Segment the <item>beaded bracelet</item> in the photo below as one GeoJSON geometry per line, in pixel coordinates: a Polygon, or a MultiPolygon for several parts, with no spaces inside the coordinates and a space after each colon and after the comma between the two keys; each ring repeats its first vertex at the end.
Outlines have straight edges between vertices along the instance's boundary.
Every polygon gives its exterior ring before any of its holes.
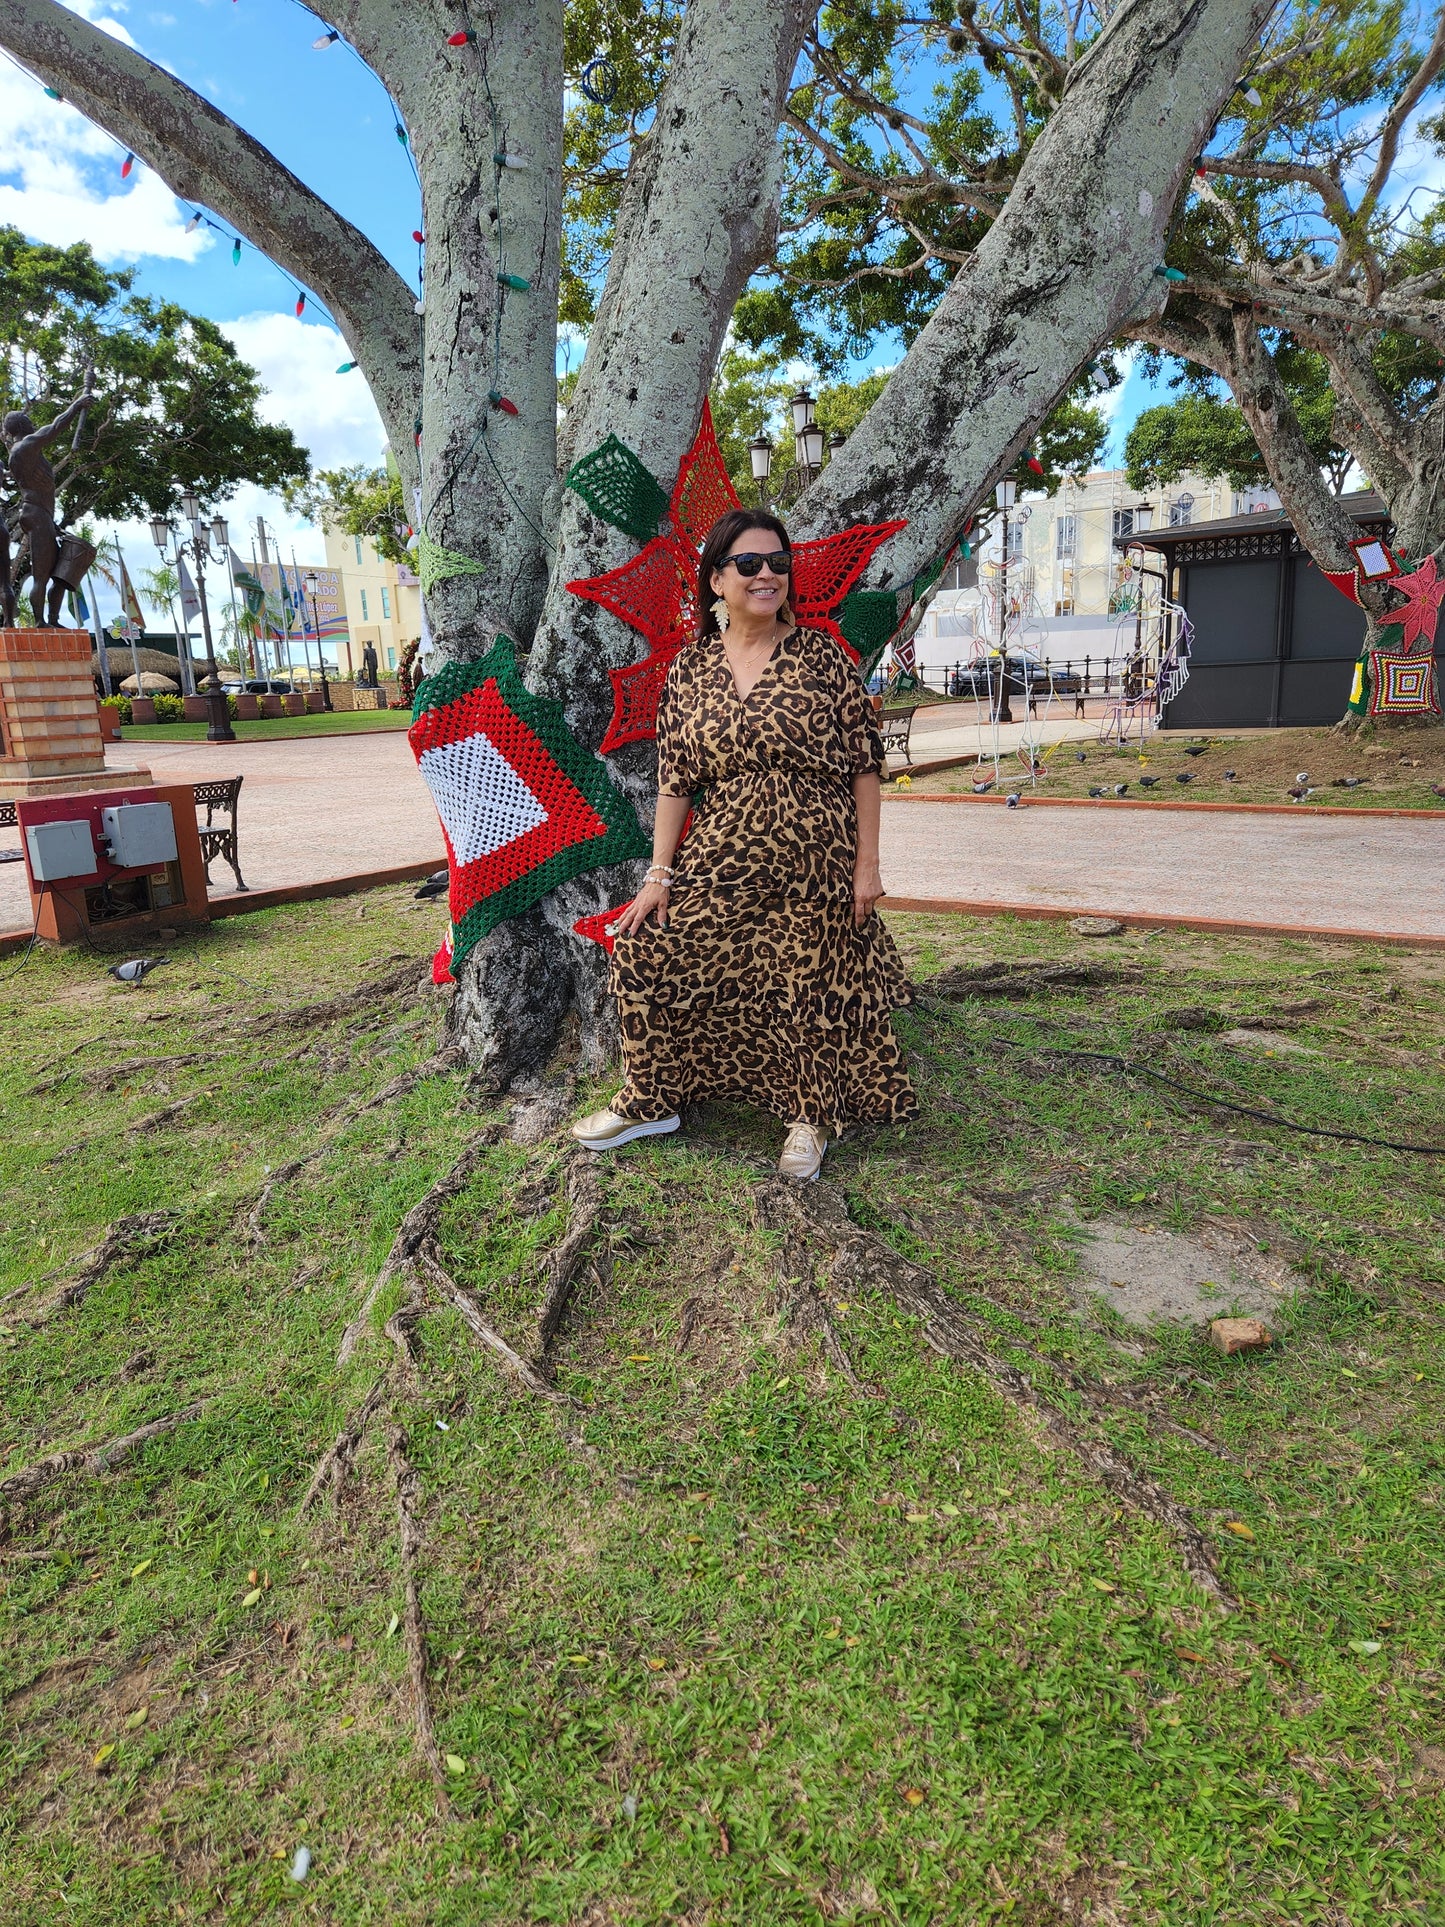
{"type": "Polygon", "coordinates": [[[674,879],[674,872],[669,866],[655,865],[649,868],[646,874],[645,881],[649,883],[654,883],[666,888],[670,888],[674,879]]]}

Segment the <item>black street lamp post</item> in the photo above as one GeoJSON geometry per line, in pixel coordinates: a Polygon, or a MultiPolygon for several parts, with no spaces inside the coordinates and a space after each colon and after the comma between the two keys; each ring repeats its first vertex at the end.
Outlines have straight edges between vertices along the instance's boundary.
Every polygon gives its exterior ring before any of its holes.
{"type": "MultiPolygon", "coordinates": [[[[825,459],[825,438],[823,428],[816,423],[814,398],[806,388],[800,388],[789,401],[794,423],[794,462],[776,482],[772,483],[773,447],[766,433],[760,433],[748,443],[752,475],[758,491],[760,505],[766,509],[782,508],[795,502],[821,470],[825,459]]],[[[836,432],[826,443],[828,454],[835,454],[843,446],[845,438],[836,432]]]]}
{"type": "Polygon", "coordinates": [[[208,526],[202,518],[201,504],[193,489],[187,488],[181,494],[181,514],[191,524],[191,539],[185,540],[165,516],[151,518],[151,536],[163,558],[179,568],[187,556],[194,562],[206,653],[206,699],[208,707],[207,741],[228,742],[236,741],[215,657],[204,572],[207,561],[223,561],[228,539],[227,521],[217,513],[208,526]],[[175,557],[167,557],[167,541],[174,541],[175,557]],[[211,543],[222,553],[212,557],[211,543]]]}

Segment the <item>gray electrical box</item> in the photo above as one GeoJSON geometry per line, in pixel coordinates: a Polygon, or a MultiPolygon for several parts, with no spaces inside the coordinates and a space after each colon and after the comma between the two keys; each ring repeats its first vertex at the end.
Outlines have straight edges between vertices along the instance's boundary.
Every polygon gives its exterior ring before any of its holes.
{"type": "Polygon", "coordinates": [[[119,869],[154,867],[177,860],[178,853],[172,809],[168,802],[113,805],[102,810],[102,828],[109,845],[109,860],[119,869]]]}
{"type": "Polygon", "coordinates": [[[53,882],[71,878],[95,876],[97,869],[97,859],[90,822],[86,819],[43,822],[26,826],[26,837],[31,875],[38,882],[53,882]]]}

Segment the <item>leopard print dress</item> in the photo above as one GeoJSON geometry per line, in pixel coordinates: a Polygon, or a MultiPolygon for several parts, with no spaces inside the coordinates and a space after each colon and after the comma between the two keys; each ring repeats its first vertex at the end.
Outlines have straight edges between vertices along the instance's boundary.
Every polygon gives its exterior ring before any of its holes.
{"type": "Polygon", "coordinates": [[[831,637],[801,628],[784,636],[747,698],[739,697],[720,637],[704,639],[680,653],[668,673],[658,719],[660,794],[699,799],[679,853],[666,928],[651,921],[615,942],[611,982],[619,1007],[627,1080],[612,1109],[639,1122],[670,1116],[689,1100],[722,1097],[748,1099],[790,1123],[806,1120],[835,1134],[849,1121],[903,1122],[917,1109],[889,1015],[911,997],[893,941],[876,912],[857,930],[853,918],[853,877],[857,830],[851,777],[883,768],[882,742],[856,670],[831,637]]]}

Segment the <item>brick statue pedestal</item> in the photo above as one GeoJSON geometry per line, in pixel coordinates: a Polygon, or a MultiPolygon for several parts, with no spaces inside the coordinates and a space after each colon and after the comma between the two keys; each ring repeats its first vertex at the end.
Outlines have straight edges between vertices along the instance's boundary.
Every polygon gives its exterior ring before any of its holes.
{"type": "MultiPolygon", "coordinates": [[[[0,629],[0,800],[13,800],[115,788],[117,771],[106,772],[104,748],[91,673],[92,640],[86,631],[67,629],[0,629]]],[[[127,784],[150,784],[148,768],[124,772],[127,784]]]]}

